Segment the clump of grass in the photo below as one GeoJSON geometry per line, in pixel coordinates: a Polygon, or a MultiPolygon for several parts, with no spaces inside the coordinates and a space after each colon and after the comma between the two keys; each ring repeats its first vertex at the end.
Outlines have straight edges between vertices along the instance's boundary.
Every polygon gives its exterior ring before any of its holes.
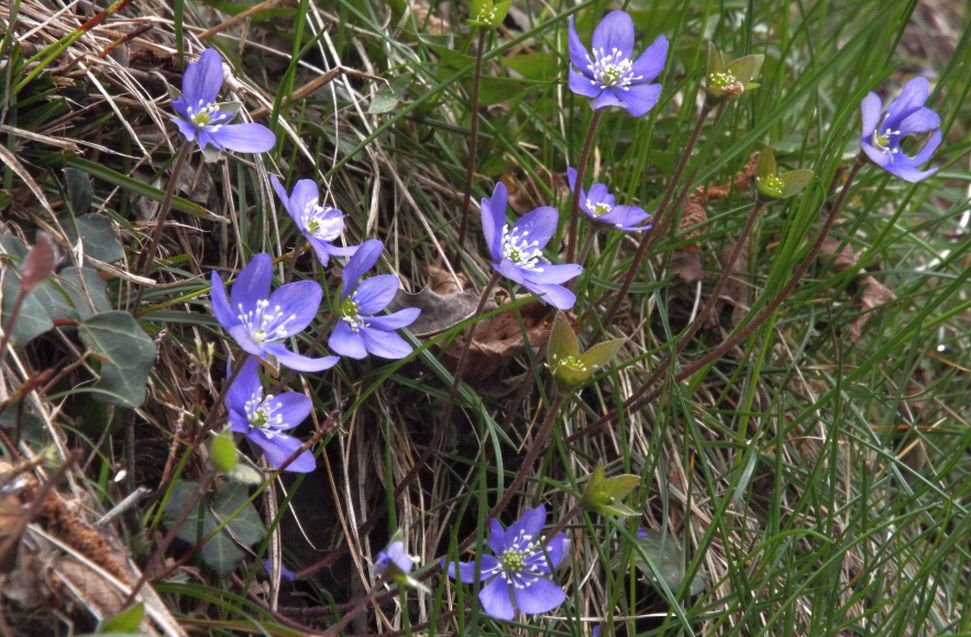
{"type": "MultiPolygon", "coordinates": [[[[470,198],[486,197],[502,179],[517,213],[550,203],[562,213],[556,246],[566,239],[572,198],[563,175],[583,154],[591,117],[587,104],[566,90],[566,17],[574,14],[585,40],[607,7],[602,3],[515,3],[499,29],[481,37],[463,25],[464,5],[366,2],[218,7],[198,2],[115,4],[80,17],[52,0],[23,0],[2,8],[1,70],[3,327],[7,330],[9,285],[37,228],[45,231],[65,255],[43,303],[69,305],[75,314],[1,352],[0,415],[4,484],[18,499],[0,556],[13,572],[38,572],[43,557],[66,583],[33,607],[13,593],[0,595],[7,634],[95,629],[100,618],[119,614],[138,581],[147,619],[119,625],[161,632],[313,634],[338,626],[346,634],[487,632],[510,634],[736,635],[953,634],[968,632],[969,470],[968,222],[969,35],[939,17],[961,9],[949,2],[723,6],[699,2],[629,4],[641,43],[664,33],[672,42],[660,102],[646,117],[604,116],[589,148],[588,175],[649,210],[663,201],[668,220],[638,258],[639,236],[598,231],[580,215],[579,237],[592,238],[575,311],[581,342],[626,338],[621,354],[570,400],[559,399],[539,348],[520,346],[545,328],[546,312],[507,291],[476,317],[456,311],[462,284],[481,291],[492,274],[475,217],[459,247],[468,166],[474,167],[470,198]],[[438,333],[408,336],[416,351],[403,361],[346,361],[325,375],[281,374],[272,391],[299,390],[314,403],[303,432],[318,460],[311,475],[275,474],[243,452],[241,473],[214,471],[206,446],[188,444],[219,412],[231,346],[209,311],[209,272],[237,273],[257,251],[278,256],[276,280],[315,279],[333,296],[340,264],[319,265],[275,198],[268,175],[317,181],[324,201],[345,211],[349,245],[377,236],[386,244],[381,269],[398,274],[406,291],[440,299],[428,312],[450,317],[438,333]],[[477,587],[449,583],[439,559],[472,560],[483,551],[490,513],[508,523],[541,502],[573,543],[558,578],[568,600],[550,613],[500,623],[482,615],[477,587]],[[820,254],[793,280],[858,151],[860,99],[873,89],[886,95],[918,73],[930,76],[945,138],[933,180],[910,186],[868,165],[855,176],[820,254]],[[196,154],[170,183],[179,143],[168,112],[168,88],[204,47],[217,48],[234,72],[226,88],[246,116],[270,126],[279,140],[273,152],[204,163],[196,154]],[[113,356],[92,348],[88,315],[129,306],[139,335],[124,352],[150,347],[146,399],[136,405],[94,399],[113,356]],[[702,122],[693,153],[686,153],[703,95],[707,38],[730,58],[764,54],[759,87],[702,122]],[[765,143],[786,169],[811,168],[816,176],[797,198],[763,205],[734,178],[765,143]],[[640,476],[625,503],[639,514],[623,521],[578,509],[586,480],[601,463],[608,474],[640,476]],[[396,536],[418,560],[412,575],[430,589],[383,588],[372,567],[379,552],[396,536]],[[157,254],[144,255],[169,183],[175,190],[157,254]],[[448,365],[470,343],[473,361],[456,381],[448,365]],[[684,202],[728,184],[693,217],[684,202]],[[651,400],[624,410],[624,401],[650,379],[651,400]],[[728,277],[716,282],[741,235],[748,236],[728,277]],[[782,291],[786,299],[756,324],[751,319],[782,291]],[[75,569],[112,576],[80,586],[75,569]],[[698,262],[700,278],[682,268],[686,253],[698,262]],[[717,347],[742,331],[746,337],[722,353],[717,347]],[[191,483],[202,506],[186,506],[191,483]],[[81,530],[65,531],[71,510],[81,530]],[[481,81],[472,86],[481,45],[481,81]],[[65,264],[91,272],[71,278],[65,264]]],[[[325,316],[295,349],[322,353],[325,316]]]]}

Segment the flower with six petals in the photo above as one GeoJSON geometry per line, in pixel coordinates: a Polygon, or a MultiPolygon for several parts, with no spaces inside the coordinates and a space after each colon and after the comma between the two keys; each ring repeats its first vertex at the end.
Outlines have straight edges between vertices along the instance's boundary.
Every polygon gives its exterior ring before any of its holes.
{"type": "Polygon", "coordinates": [[[364,359],[368,353],[385,359],[401,359],[412,352],[412,347],[394,331],[407,326],[415,321],[420,313],[420,308],[407,308],[385,315],[377,315],[391,303],[399,287],[399,279],[393,275],[377,275],[361,281],[363,274],[373,267],[383,249],[382,241],[370,240],[360,245],[341,273],[342,283],[337,323],[330,335],[328,343],[331,349],[344,356],[357,359],[364,359]]]}
{"type": "Polygon", "coordinates": [[[517,610],[526,615],[544,613],[558,606],[566,600],[565,592],[549,578],[565,556],[569,543],[563,532],[546,541],[542,534],[547,515],[544,505],[528,510],[505,530],[496,519],[490,520],[490,536],[487,543],[494,555],[482,554],[481,559],[481,570],[477,572],[475,562],[457,562],[444,564],[449,576],[464,583],[484,582],[479,598],[486,613],[495,619],[512,620],[517,610]]]}
{"type": "Polygon", "coordinates": [[[218,150],[231,150],[248,153],[268,152],[275,144],[275,135],[265,126],[255,123],[228,123],[236,114],[230,110],[221,110],[216,100],[224,79],[222,60],[218,52],[213,49],[205,49],[197,61],[188,65],[183,76],[182,95],[172,102],[172,107],[178,115],[170,120],[175,123],[188,142],[195,140],[204,152],[209,144],[218,150]]]}
{"type": "MultiPolygon", "coordinates": [[[[605,185],[600,183],[594,183],[589,192],[585,192],[581,184],[580,191],[580,210],[589,217],[597,221],[608,224],[617,229],[628,231],[641,231],[651,229],[651,224],[645,222],[652,216],[639,207],[624,205],[617,205],[614,195],[610,193],[605,185]]],[[[572,193],[576,183],[576,170],[570,166],[567,171],[569,188],[572,193]]]]}
{"type": "Polygon", "coordinates": [[[332,243],[339,239],[344,229],[343,213],[340,209],[320,205],[317,185],[311,179],[301,179],[295,185],[291,193],[287,193],[278,177],[271,175],[270,180],[285,209],[294,222],[310,243],[322,265],[326,266],[331,255],[349,257],[353,255],[359,246],[337,246],[332,243]]]}
{"type": "Polygon", "coordinates": [[[925,106],[929,93],[929,84],[925,78],[917,77],[906,83],[898,97],[892,101],[886,111],[882,111],[882,103],[878,95],[872,92],[861,101],[862,123],[861,147],[873,163],[901,179],[913,183],[919,182],[934,174],[938,169],[920,170],[920,166],[929,161],[941,142],[940,121],[938,114],[925,106]],[[901,143],[905,137],[932,132],[932,135],[915,155],[909,156],[902,150],[901,143]]]}
{"type": "Polygon", "coordinates": [[[581,266],[574,264],[553,265],[542,257],[542,251],[556,230],[558,219],[556,210],[547,206],[539,207],[523,216],[510,227],[506,222],[507,189],[502,182],[498,182],[490,199],[481,199],[481,214],[484,236],[491,255],[493,267],[505,277],[539,295],[546,302],[560,309],[570,309],[576,301],[575,295],[561,284],[579,275],[583,270],[581,266]]]}
{"type": "Polygon", "coordinates": [[[608,14],[593,31],[590,51],[582,44],[576,31],[573,16],[569,17],[569,51],[571,62],[569,74],[569,87],[572,92],[591,99],[593,108],[598,109],[610,106],[620,106],[626,109],[630,115],[637,117],[644,115],[656,105],[661,89],[660,83],[651,83],[663,71],[668,49],[668,40],[661,34],[636,60],[632,59],[635,33],[632,18],[624,11],[617,10],[608,14]]]}
{"type": "Polygon", "coordinates": [[[223,281],[218,273],[213,271],[211,277],[211,302],[213,312],[218,321],[233,337],[243,350],[267,362],[274,359],[282,365],[298,371],[309,372],[322,371],[335,365],[340,358],[333,356],[312,358],[289,351],[281,341],[301,332],[313,321],[321,302],[322,290],[315,281],[301,281],[282,285],[271,294],[272,262],[268,254],[256,254],[234,281],[228,299],[223,281]]]}
{"type": "MultiPolygon", "coordinates": [[[[264,395],[259,376],[259,362],[256,358],[248,357],[226,395],[226,404],[231,430],[244,436],[261,449],[270,464],[278,468],[302,446],[301,440],[284,433],[300,424],[309,415],[312,408],[311,400],[304,395],[296,392],[285,392],[279,395],[264,395]]],[[[304,450],[286,467],[286,471],[304,473],[313,471],[316,465],[314,457],[310,450],[304,450]]]]}

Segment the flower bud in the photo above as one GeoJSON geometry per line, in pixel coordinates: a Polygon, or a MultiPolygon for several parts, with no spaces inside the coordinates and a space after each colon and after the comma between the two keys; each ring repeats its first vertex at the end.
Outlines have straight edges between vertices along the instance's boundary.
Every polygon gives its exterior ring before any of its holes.
{"type": "Polygon", "coordinates": [[[800,169],[779,173],[777,164],[771,147],[767,146],[760,155],[756,171],[756,187],[760,195],[770,199],[783,199],[788,198],[802,191],[813,175],[813,171],[806,169],[800,169]]]}
{"type": "Polygon", "coordinates": [[[588,481],[582,497],[582,505],[588,510],[597,512],[603,515],[611,515],[621,517],[639,517],[640,513],[632,509],[619,501],[625,497],[639,485],[641,477],[631,474],[624,474],[607,479],[603,465],[598,463],[588,481]]]}
{"type": "Polygon", "coordinates": [[[511,0],[503,0],[496,2],[492,0],[473,0],[469,17],[468,22],[471,26],[486,28],[497,28],[503,23],[510,7],[511,0]]]}
{"type": "Polygon", "coordinates": [[[708,58],[705,89],[708,96],[712,101],[717,102],[727,99],[738,100],[746,91],[759,87],[751,81],[759,72],[765,57],[760,54],[744,56],[727,64],[723,55],[711,41],[708,41],[708,58]]]}
{"type": "Polygon", "coordinates": [[[615,339],[597,344],[581,354],[576,337],[566,318],[561,313],[557,313],[549,338],[547,362],[559,390],[565,393],[574,391],[586,383],[593,374],[611,360],[623,343],[625,339],[615,339]]]}

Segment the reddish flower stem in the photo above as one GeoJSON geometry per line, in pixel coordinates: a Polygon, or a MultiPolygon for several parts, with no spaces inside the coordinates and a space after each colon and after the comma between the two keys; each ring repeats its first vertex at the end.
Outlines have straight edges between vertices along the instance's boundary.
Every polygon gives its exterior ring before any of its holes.
{"type": "Polygon", "coordinates": [[[580,194],[586,174],[586,169],[592,149],[595,135],[603,116],[603,109],[594,110],[583,144],[578,164],[576,168],[576,179],[572,192],[566,258],[566,263],[572,263],[576,252],[578,215],[580,202],[580,194]]]}
{"type": "Polygon", "coordinates": [[[463,199],[460,225],[454,262],[459,265],[464,249],[464,243],[468,228],[471,203],[471,190],[476,164],[477,146],[479,130],[479,112],[481,73],[487,30],[480,27],[477,40],[475,68],[473,78],[470,109],[471,116],[466,178],[463,187],[463,199]]]}

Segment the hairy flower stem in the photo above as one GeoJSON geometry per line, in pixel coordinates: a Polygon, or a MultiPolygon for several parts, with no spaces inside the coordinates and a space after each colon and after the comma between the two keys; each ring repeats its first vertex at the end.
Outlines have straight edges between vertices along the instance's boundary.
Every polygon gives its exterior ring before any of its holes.
{"type": "Polygon", "coordinates": [[[577,240],[577,230],[580,201],[580,193],[583,186],[586,173],[586,169],[593,146],[595,136],[605,110],[594,110],[583,144],[578,164],[576,168],[576,178],[572,193],[566,259],[566,263],[572,263],[576,252],[577,240]]]}
{"type": "MultiPolygon", "coordinates": [[[[159,209],[148,249],[140,253],[135,269],[136,274],[142,277],[146,277],[152,261],[157,251],[164,225],[171,208],[172,200],[177,184],[179,174],[192,149],[192,144],[186,140],[181,147],[173,163],[172,171],[159,209]]],[[[137,313],[137,309],[141,302],[144,292],[144,286],[135,281],[137,292],[132,306],[137,313]]]]}
{"type": "MultiPolygon", "coordinates": [[[[474,324],[468,328],[468,334],[462,348],[453,376],[453,380],[448,397],[444,416],[442,420],[442,426],[437,429],[442,432],[450,420],[454,407],[455,401],[474,338],[474,324]]],[[[482,312],[488,299],[498,282],[500,274],[496,270],[484,288],[473,315],[477,318],[482,312]]]]}
{"type": "Polygon", "coordinates": [[[489,517],[496,517],[502,512],[519,490],[536,461],[546,449],[548,439],[560,410],[564,403],[565,398],[562,392],[557,391],[552,403],[548,407],[544,420],[539,431],[529,447],[529,451],[513,480],[505,490],[502,497],[491,510],[489,517]]]}
{"type": "Polygon", "coordinates": [[[463,187],[463,199],[460,225],[454,263],[460,264],[462,255],[464,251],[464,242],[469,223],[471,200],[471,189],[476,165],[477,147],[479,128],[479,112],[481,73],[487,29],[480,27],[477,40],[475,68],[473,77],[470,110],[471,116],[466,178],[463,187]]]}
{"type": "Polygon", "coordinates": [[[641,263],[648,250],[664,232],[675,210],[668,210],[667,207],[678,185],[682,174],[689,160],[694,147],[698,140],[705,121],[712,109],[712,105],[707,100],[701,108],[696,124],[679,160],[659,203],[653,222],[654,226],[650,231],[645,231],[633,260],[628,270],[623,283],[604,319],[604,325],[610,325],[628,292],[639,269],[641,263]]]}
{"type": "MultiPolygon", "coordinates": [[[[801,261],[797,264],[783,289],[757,313],[754,317],[731,336],[697,360],[687,365],[674,376],[674,382],[680,382],[688,378],[719,358],[745,340],[774,313],[786,298],[790,295],[801,278],[815,260],[824,242],[844,203],[857,174],[865,162],[865,156],[860,154],[850,171],[837,199],[832,206],[815,241],[801,261]]],[[[567,444],[595,432],[604,426],[615,421],[621,413],[641,408],[649,403],[660,395],[660,389],[649,390],[660,375],[655,374],[635,390],[629,398],[625,400],[620,410],[608,413],[566,439],[567,444]]]]}
{"type": "Polygon", "coordinates": [[[746,244],[755,222],[760,214],[764,204],[761,199],[757,198],[741,233],[738,237],[733,250],[727,261],[723,264],[721,273],[708,299],[686,331],[677,341],[674,352],[661,362],[642,385],[649,388],[657,382],[687,346],[712,312],[733,272],[734,266],[742,250],[746,244]]]}

